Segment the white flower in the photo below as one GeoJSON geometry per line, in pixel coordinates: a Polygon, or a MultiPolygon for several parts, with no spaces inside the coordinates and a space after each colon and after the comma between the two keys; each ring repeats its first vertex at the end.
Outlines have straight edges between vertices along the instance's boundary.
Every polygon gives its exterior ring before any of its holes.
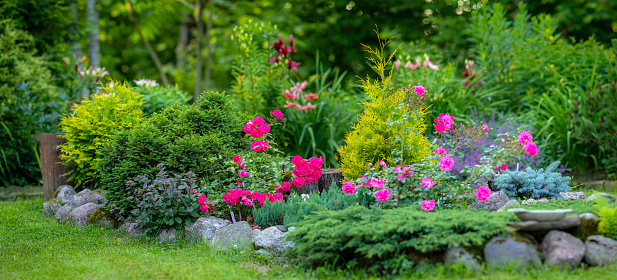
{"type": "Polygon", "coordinates": [[[145,87],[157,86],[158,84],[155,80],[145,79],[142,79],[138,80],[134,80],[135,83],[139,86],[147,86],[145,87]]]}

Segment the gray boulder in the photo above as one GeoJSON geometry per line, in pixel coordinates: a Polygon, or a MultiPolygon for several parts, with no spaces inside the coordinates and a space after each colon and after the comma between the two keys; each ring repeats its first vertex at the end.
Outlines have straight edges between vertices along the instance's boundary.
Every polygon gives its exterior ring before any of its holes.
{"type": "Polygon", "coordinates": [[[106,228],[112,227],[116,227],[117,223],[114,216],[113,215],[108,209],[102,207],[98,209],[89,217],[88,224],[93,225],[95,225],[106,228]]]}
{"type": "Polygon", "coordinates": [[[600,235],[594,235],[588,237],[585,243],[586,250],[585,257],[585,262],[592,266],[602,266],[617,263],[617,241],[600,235]]]}
{"type": "Polygon", "coordinates": [[[82,194],[83,194],[87,193],[91,191],[90,189],[84,189],[78,193],[77,194],[77,195],[82,194]]]}
{"type": "Polygon", "coordinates": [[[87,203],[72,210],[69,215],[69,220],[77,226],[80,227],[87,225],[89,219],[93,212],[94,213],[99,207],[99,206],[93,203],[87,203]]]}
{"type": "Polygon", "coordinates": [[[271,257],[274,255],[272,253],[267,251],[263,249],[260,249],[255,252],[255,253],[266,256],[271,257]]]}
{"type": "Polygon", "coordinates": [[[614,196],[607,193],[597,193],[590,196],[585,200],[588,201],[594,200],[601,196],[613,202],[613,203],[617,201],[616,200],[614,196]]]}
{"type": "Polygon", "coordinates": [[[580,225],[578,229],[578,233],[577,236],[583,240],[590,236],[599,234],[598,231],[599,217],[596,215],[592,213],[584,213],[579,215],[580,219],[580,225]]]}
{"type": "Polygon", "coordinates": [[[474,254],[471,253],[461,246],[457,246],[455,247],[450,247],[446,250],[445,257],[445,265],[450,266],[454,265],[461,264],[472,269],[477,269],[481,267],[480,263],[474,254]]]}
{"type": "Polygon", "coordinates": [[[287,248],[295,246],[292,242],[288,241],[284,241],[285,234],[281,231],[275,226],[266,229],[262,231],[256,236],[255,241],[255,246],[259,247],[271,252],[279,254],[283,254],[287,248]]]}
{"type": "Polygon", "coordinates": [[[211,242],[216,248],[221,249],[237,249],[241,250],[250,249],[251,247],[252,232],[250,227],[248,223],[243,221],[228,225],[217,230],[211,242]]]}
{"type": "Polygon", "coordinates": [[[164,242],[175,241],[177,238],[177,230],[174,228],[167,228],[159,231],[158,236],[159,241],[164,242]]]}
{"type": "Polygon", "coordinates": [[[194,223],[191,226],[185,227],[185,235],[187,240],[198,242],[208,242],[213,239],[216,232],[220,229],[232,223],[230,221],[215,217],[210,216],[208,217],[201,217],[194,223]]]}
{"type": "Polygon", "coordinates": [[[499,212],[504,212],[506,208],[514,206],[520,206],[520,203],[516,200],[510,200],[500,208],[496,211],[499,212]]]}
{"type": "Polygon", "coordinates": [[[543,254],[545,258],[545,264],[552,265],[562,268],[568,267],[572,269],[578,267],[580,263],[585,255],[585,245],[581,240],[568,233],[555,230],[551,230],[544,238],[541,245],[543,254]]]}
{"type": "Polygon", "coordinates": [[[560,192],[559,194],[562,198],[572,200],[584,200],[585,198],[585,194],[582,192],[560,192]]]}
{"type": "Polygon", "coordinates": [[[54,217],[56,213],[61,207],[62,206],[56,199],[52,199],[42,204],[44,205],[43,213],[48,217],[54,217]]]}
{"type": "Polygon", "coordinates": [[[537,248],[537,243],[533,239],[521,234],[509,234],[506,236],[498,236],[491,239],[486,245],[484,251],[484,258],[487,263],[492,266],[501,266],[506,265],[513,261],[517,262],[517,267],[530,266],[540,267],[541,262],[537,248]]]}
{"type": "Polygon", "coordinates": [[[134,236],[139,235],[143,235],[145,232],[143,228],[136,223],[126,222],[120,227],[121,230],[126,231],[129,235],[134,236]]]}
{"type": "Polygon", "coordinates": [[[98,204],[104,203],[104,199],[99,193],[95,192],[86,192],[88,193],[83,193],[77,194],[72,197],[72,199],[68,200],[68,205],[74,208],[76,208],[89,203],[98,204]]]}
{"type": "Polygon", "coordinates": [[[288,231],[286,227],[283,225],[276,225],[275,227],[281,231],[282,232],[286,232],[288,231]]]}
{"type": "Polygon", "coordinates": [[[261,230],[259,229],[253,229],[252,232],[252,244],[254,244],[257,236],[257,234],[258,236],[260,232],[261,234],[261,230]]]}
{"type": "Polygon", "coordinates": [[[468,209],[482,209],[489,212],[492,212],[497,210],[504,206],[509,200],[509,199],[506,194],[500,191],[491,194],[489,198],[485,201],[481,202],[482,201],[478,201],[469,206],[468,209]]]}
{"type": "Polygon", "coordinates": [[[68,205],[64,205],[61,207],[56,211],[55,216],[59,221],[60,223],[64,223],[68,221],[69,217],[69,215],[73,209],[73,208],[68,205]]]}
{"type": "Polygon", "coordinates": [[[76,193],[73,187],[69,185],[63,185],[59,187],[58,192],[57,199],[61,204],[65,204],[69,202],[76,193]]]}

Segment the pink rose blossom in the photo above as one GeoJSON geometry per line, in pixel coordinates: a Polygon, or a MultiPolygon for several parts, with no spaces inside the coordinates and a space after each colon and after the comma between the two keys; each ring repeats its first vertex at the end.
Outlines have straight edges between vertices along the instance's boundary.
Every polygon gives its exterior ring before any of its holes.
{"type": "Polygon", "coordinates": [[[450,171],[452,168],[454,164],[454,160],[450,157],[446,155],[442,157],[439,163],[441,171],[450,171]]]}
{"type": "Polygon", "coordinates": [[[198,202],[199,204],[203,204],[206,200],[207,202],[207,196],[205,195],[201,195],[200,197],[199,195],[198,202]]]}
{"type": "Polygon", "coordinates": [[[241,163],[241,158],[238,156],[234,156],[233,159],[233,161],[239,164],[241,163]]]}
{"type": "Polygon", "coordinates": [[[500,168],[501,170],[502,171],[508,170],[506,169],[508,168],[507,164],[503,164],[503,166],[502,164],[500,168]]]}
{"type": "Polygon", "coordinates": [[[532,158],[533,157],[537,154],[537,147],[535,143],[531,142],[524,147],[525,149],[525,154],[529,154],[532,158]]]}
{"type": "Polygon", "coordinates": [[[291,186],[292,185],[288,182],[283,182],[282,186],[276,186],[277,192],[282,192],[289,191],[291,186]]]}
{"type": "Polygon", "coordinates": [[[297,155],[295,156],[291,159],[291,163],[295,165],[299,164],[302,160],[303,160],[301,156],[297,155]]]}
{"type": "Polygon", "coordinates": [[[292,184],[296,187],[300,187],[304,186],[305,182],[305,181],[306,180],[301,177],[296,177],[292,180],[291,184],[292,184]]]}
{"type": "Polygon", "coordinates": [[[241,200],[241,204],[248,206],[254,206],[253,201],[250,199],[246,197],[242,197],[241,200]]]}
{"type": "Polygon", "coordinates": [[[491,193],[491,191],[488,187],[484,186],[479,186],[476,191],[476,198],[480,201],[485,201],[490,197],[491,193]]]}
{"type": "Polygon", "coordinates": [[[250,174],[243,170],[241,171],[237,174],[241,177],[248,177],[249,175],[250,174]]]}
{"type": "Polygon", "coordinates": [[[447,154],[447,152],[444,148],[440,147],[438,147],[434,153],[436,155],[447,154]]]}
{"type": "Polygon", "coordinates": [[[373,178],[371,180],[371,187],[375,188],[376,189],[380,189],[384,187],[384,181],[383,179],[373,178]]]}
{"type": "Polygon", "coordinates": [[[427,213],[433,211],[435,206],[435,201],[433,200],[428,200],[430,201],[424,200],[421,202],[421,206],[423,210],[427,213]]]}
{"type": "Polygon", "coordinates": [[[394,64],[394,66],[397,71],[400,70],[400,65],[399,61],[395,61],[394,64]]]}
{"type": "Polygon", "coordinates": [[[417,94],[419,96],[420,96],[426,93],[426,92],[425,88],[421,85],[417,85],[419,86],[414,86],[413,92],[417,94]]]}
{"type": "Polygon", "coordinates": [[[284,117],[283,113],[279,110],[276,110],[269,112],[275,117],[279,119],[282,119],[284,117]]]}
{"type": "Polygon", "coordinates": [[[365,177],[367,176],[361,175],[361,178],[358,179],[358,185],[361,186],[368,187],[366,188],[370,187],[370,182],[369,178],[365,177]]]}
{"type": "Polygon", "coordinates": [[[529,131],[524,130],[526,131],[521,132],[518,137],[519,143],[524,146],[528,145],[527,144],[532,142],[533,138],[531,134],[531,133],[527,132],[529,131]]]}
{"type": "Polygon", "coordinates": [[[269,146],[269,143],[266,141],[261,142],[256,140],[251,144],[251,149],[255,152],[260,153],[266,151],[269,146]]]}
{"type": "Polygon", "coordinates": [[[376,192],[375,195],[375,196],[377,200],[382,202],[388,200],[390,196],[389,190],[387,188],[376,192]]]}
{"type": "Polygon", "coordinates": [[[352,182],[345,182],[342,187],[342,191],[346,194],[347,194],[351,195],[355,193],[357,189],[354,186],[352,182]]]}
{"type": "Polygon", "coordinates": [[[483,130],[486,132],[488,132],[489,129],[487,125],[485,124],[483,124],[483,130]]]}
{"type": "Polygon", "coordinates": [[[381,160],[379,162],[380,165],[385,167],[386,164],[385,161],[381,160]]]}
{"type": "Polygon", "coordinates": [[[395,169],[395,173],[400,173],[401,171],[401,167],[400,166],[396,166],[395,169]]]}
{"type": "Polygon", "coordinates": [[[422,179],[421,187],[429,189],[435,185],[435,184],[430,177],[426,177],[422,179]]]}

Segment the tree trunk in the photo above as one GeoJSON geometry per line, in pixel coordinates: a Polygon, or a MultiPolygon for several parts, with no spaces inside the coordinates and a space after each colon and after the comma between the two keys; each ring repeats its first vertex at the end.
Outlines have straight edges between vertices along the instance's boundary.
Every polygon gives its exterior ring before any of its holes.
{"type": "Polygon", "coordinates": [[[180,71],[184,71],[186,64],[186,47],[189,41],[189,35],[190,31],[189,26],[189,17],[186,12],[182,12],[183,21],[180,27],[178,42],[175,52],[176,52],[176,68],[180,71]]]}
{"type": "Polygon", "coordinates": [[[60,164],[60,151],[57,147],[67,141],[63,138],[58,138],[59,133],[41,133],[39,137],[39,143],[41,166],[41,170],[43,181],[43,185],[45,200],[51,199],[54,193],[58,188],[59,186],[67,184],[68,176],[60,176],[67,173],[71,170],[67,166],[60,164]]]}
{"type": "MultiPolygon", "coordinates": [[[[70,53],[72,57],[73,57],[77,60],[81,59],[82,55],[83,57],[83,52],[78,38],[77,40],[71,41],[70,53]]],[[[73,0],[70,5],[73,15],[73,28],[78,29],[78,13],[77,0],[73,0]]]]}
{"type": "Polygon", "coordinates": [[[100,67],[100,55],[99,32],[99,17],[96,5],[97,0],[87,0],[87,12],[88,36],[88,49],[89,65],[95,68],[100,67]]]}
{"type": "Polygon", "coordinates": [[[158,70],[160,74],[163,83],[165,87],[170,86],[161,63],[156,53],[153,49],[149,43],[145,38],[142,33],[138,23],[133,15],[132,8],[131,4],[129,0],[125,0],[126,5],[129,18],[133,24],[135,30],[138,34],[146,47],[158,70]]]}
{"type": "Polygon", "coordinates": [[[207,54],[205,66],[204,83],[204,91],[206,91],[210,90],[210,79],[212,55],[211,38],[210,39],[211,34],[212,24],[212,17],[213,15],[211,10],[209,10],[207,14],[207,21],[205,34],[206,38],[205,46],[207,54]]]}
{"type": "Polygon", "coordinates": [[[204,5],[204,0],[200,0],[195,3],[194,10],[194,15],[197,28],[196,45],[197,54],[196,55],[195,77],[194,98],[194,104],[198,104],[197,103],[201,90],[201,77],[203,60],[202,55],[202,38],[204,33],[204,29],[202,17],[203,13],[204,5]]]}
{"type": "Polygon", "coordinates": [[[311,184],[305,184],[303,187],[297,188],[292,185],[292,189],[294,189],[299,195],[304,194],[315,193],[319,194],[324,191],[328,191],[333,181],[336,182],[337,187],[340,189],[342,185],[342,181],[343,177],[342,174],[342,170],[338,169],[323,169],[322,174],[317,183],[311,184]]]}

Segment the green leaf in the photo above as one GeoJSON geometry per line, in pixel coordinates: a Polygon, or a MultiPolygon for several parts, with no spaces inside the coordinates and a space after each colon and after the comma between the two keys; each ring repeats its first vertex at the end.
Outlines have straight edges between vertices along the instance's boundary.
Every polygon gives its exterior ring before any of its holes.
{"type": "Polygon", "coordinates": [[[182,223],[182,219],[179,217],[175,217],[175,221],[178,223],[182,223]]]}

